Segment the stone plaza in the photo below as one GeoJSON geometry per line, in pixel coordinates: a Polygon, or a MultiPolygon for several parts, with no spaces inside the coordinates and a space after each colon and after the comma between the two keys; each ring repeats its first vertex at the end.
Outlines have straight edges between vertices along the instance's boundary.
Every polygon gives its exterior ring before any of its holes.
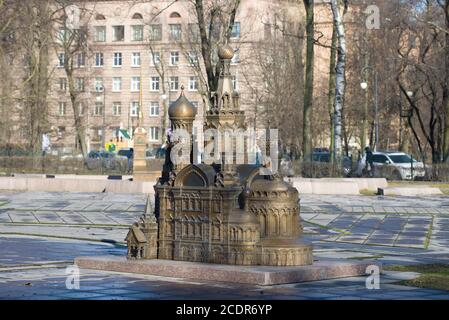
{"type": "MultiPolygon", "coordinates": [[[[111,255],[124,256],[127,250],[124,240],[130,225],[143,213],[147,199],[145,194],[20,192],[1,191],[0,199],[0,299],[86,299],[103,300],[168,299],[309,299],[449,299],[449,292],[398,285],[398,281],[415,278],[418,274],[410,272],[384,271],[380,277],[380,290],[369,290],[366,286],[366,276],[300,283],[264,286],[203,281],[81,269],[78,289],[68,289],[66,267],[72,266],[75,257],[111,255]]],[[[331,195],[301,195],[301,216],[304,229],[304,238],[314,243],[314,260],[378,261],[385,265],[400,265],[448,263],[449,257],[449,201],[444,196],[408,197],[395,196],[331,195]]]]}

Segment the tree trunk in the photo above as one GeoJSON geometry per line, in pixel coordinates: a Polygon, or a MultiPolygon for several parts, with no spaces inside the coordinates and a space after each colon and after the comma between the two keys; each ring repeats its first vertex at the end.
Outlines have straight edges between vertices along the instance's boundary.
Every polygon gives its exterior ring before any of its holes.
{"type": "Polygon", "coordinates": [[[444,90],[443,95],[443,100],[445,112],[444,113],[445,117],[444,136],[444,161],[449,163],[449,0],[446,0],[444,5],[446,26],[445,43],[445,84],[443,90],[444,90]]]}
{"type": "Polygon", "coordinates": [[[306,161],[311,160],[312,150],[311,118],[312,113],[313,101],[314,68],[314,0],[303,0],[306,12],[306,65],[305,88],[304,96],[303,117],[303,159],[306,161]]]}
{"type": "MultiPolygon", "coordinates": [[[[365,91],[365,98],[362,116],[362,120],[360,136],[361,146],[361,153],[363,153],[364,149],[367,145],[368,120],[369,100],[369,90],[367,89],[363,91],[365,91]]],[[[369,56],[367,52],[365,55],[365,67],[369,67],[369,56]]]]}
{"type": "Polygon", "coordinates": [[[337,0],[331,0],[331,6],[333,14],[333,20],[335,27],[336,25],[338,40],[337,60],[336,73],[336,84],[334,108],[335,112],[334,118],[335,124],[335,140],[334,144],[335,152],[334,156],[337,160],[341,158],[342,154],[342,113],[344,105],[344,100],[346,80],[345,79],[346,57],[346,46],[345,31],[342,18],[337,0]]]}
{"type": "Polygon", "coordinates": [[[330,124],[330,149],[331,163],[335,162],[334,161],[334,137],[335,133],[334,120],[334,99],[336,80],[336,66],[337,44],[337,31],[334,24],[333,28],[331,46],[330,59],[329,76],[328,99],[328,109],[330,124]]]}
{"type": "MultiPolygon", "coordinates": [[[[74,119],[74,123],[76,134],[76,140],[78,143],[79,148],[84,158],[86,158],[87,154],[86,134],[78,108],[77,103],[77,89],[76,91],[74,80],[71,63],[69,63],[68,55],[66,54],[64,65],[65,70],[67,78],[70,96],[74,119]]],[[[103,106],[103,112],[106,112],[104,104],[103,106]]],[[[104,128],[102,133],[104,137],[105,134],[104,128]]]]}
{"type": "MultiPolygon", "coordinates": [[[[211,41],[215,26],[212,22],[216,19],[223,20],[218,15],[218,9],[212,7],[210,14],[210,21],[209,36],[206,26],[206,14],[204,8],[203,0],[194,0],[195,10],[197,18],[200,35],[201,45],[201,52],[207,77],[208,91],[210,99],[210,93],[216,91],[218,83],[219,75],[221,68],[221,64],[217,63],[214,67],[212,60],[212,45],[211,41]]],[[[233,26],[234,26],[236,14],[241,0],[234,0],[232,6],[229,11],[229,19],[226,27],[225,42],[229,42],[233,26]]]]}

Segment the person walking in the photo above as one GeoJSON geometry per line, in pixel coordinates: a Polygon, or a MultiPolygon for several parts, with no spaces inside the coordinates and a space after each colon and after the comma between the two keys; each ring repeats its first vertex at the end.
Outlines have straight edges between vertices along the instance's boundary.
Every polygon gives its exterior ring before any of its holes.
{"type": "Polygon", "coordinates": [[[373,158],[373,154],[370,148],[371,147],[366,147],[365,150],[366,157],[365,170],[369,177],[373,177],[374,175],[374,167],[373,158]]]}
{"type": "Polygon", "coordinates": [[[113,143],[113,139],[109,139],[111,140],[109,141],[107,151],[110,152],[114,153],[116,150],[116,146],[114,142],[113,143]]]}

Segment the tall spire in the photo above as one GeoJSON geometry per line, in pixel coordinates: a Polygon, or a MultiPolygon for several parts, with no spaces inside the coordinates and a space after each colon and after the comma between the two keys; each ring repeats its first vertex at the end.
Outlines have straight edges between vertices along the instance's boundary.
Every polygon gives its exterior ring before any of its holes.
{"type": "Polygon", "coordinates": [[[220,60],[221,65],[221,69],[218,83],[217,90],[212,96],[212,108],[221,110],[224,109],[239,109],[238,93],[234,92],[232,81],[232,77],[230,71],[230,67],[231,61],[234,56],[234,49],[228,44],[223,46],[218,49],[218,56],[220,60]]]}

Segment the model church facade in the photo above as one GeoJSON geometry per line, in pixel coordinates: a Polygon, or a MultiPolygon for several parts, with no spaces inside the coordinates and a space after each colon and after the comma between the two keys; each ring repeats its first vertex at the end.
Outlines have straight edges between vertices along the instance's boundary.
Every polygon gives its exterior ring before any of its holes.
{"type": "MultiPolygon", "coordinates": [[[[194,164],[191,155],[190,160],[174,164],[169,155],[179,141],[170,139],[162,175],[155,186],[155,210],[147,203],[147,209],[140,221],[133,224],[126,238],[129,259],[161,259],[224,264],[243,265],[290,266],[309,265],[313,263],[312,247],[301,239],[302,229],[300,218],[299,199],[298,191],[276,174],[268,175],[261,175],[259,166],[247,164],[234,164],[223,154],[217,164],[194,164]]],[[[240,109],[239,95],[233,89],[230,71],[230,63],[234,53],[232,47],[224,46],[218,52],[222,67],[217,91],[212,98],[212,104],[205,117],[204,129],[229,130],[245,130],[245,114],[240,109]]],[[[180,98],[169,107],[169,114],[172,130],[184,129],[192,136],[196,110],[182,92],[180,98]]]]}

